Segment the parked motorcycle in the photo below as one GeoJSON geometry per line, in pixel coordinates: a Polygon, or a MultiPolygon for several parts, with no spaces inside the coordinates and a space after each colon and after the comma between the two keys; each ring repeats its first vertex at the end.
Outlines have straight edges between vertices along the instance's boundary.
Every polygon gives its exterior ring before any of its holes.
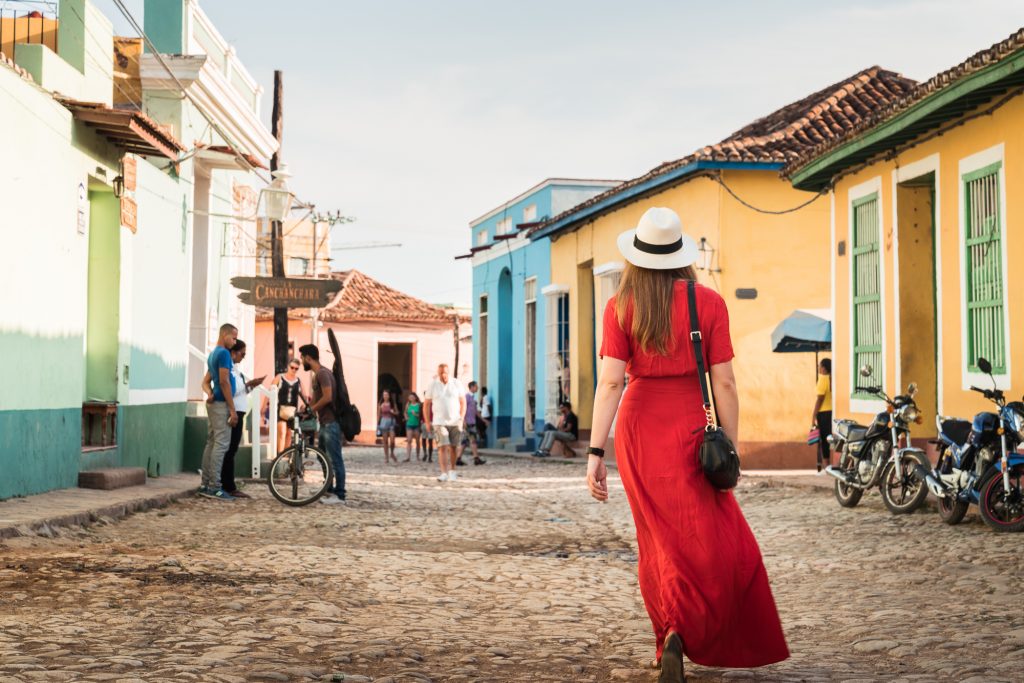
{"type": "Polygon", "coordinates": [[[1021,481],[1024,476],[1024,455],[1016,451],[1024,440],[1024,401],[1006,402],[1004,392],[997,388],[988,359],[978,358],[978,368],[993,379],[993,389],[987,389],[971,386],[971,390],[980,393],[996,405],[999,412],[982,412],[975,416],[973,422],[946,420],[940,424],[940,441],[943,445],[938,464],[931,472],[918,470],[918,474],[938,499],[940,516],[946,523],[955,524],[962,520],[971,502],[978,504],[983,521],[997,532],[1018,532],[1024,530],[1024,503],[1021,481]],[[958,443],[964,431],[963,424],[970,424],[970,429],[964,442],[958,443]]]}
{"type": "MultiPolygon", "coordinates": [[[[999,531],[1019,531],[1024,528],[1024,509],[1020,496],[1020,467],[1012,462],[1018,457],[1024,464],[1024,456],[1014,453],[1022,440],[1021,425],[1024,420],[1024,402],[1007,403],[1003,392],[996,387],[993,377],[993,389],[970,388],[996,404],[998,412],[979,412],[971,422],[952,418],[937,416],[939,455],[937,465],[930,470],[919,468],[917,474],[937,498],[940,518],[947,524],[955,525],[963,519],[971,504],[979,504],[985,522],[999,531]],[[985,505],[981,505],[983,490],[987,492],[985,505]]],[[[991,363],[981,357],[978,361],[978,368],[991,376],[991,363]]]]}
{"type": "MultiPolygon", "coordinates": [[[[840,453],[839,465],[826,468],[825,472],[836,479],[834,491],[837,500],[842,507],[855,507],[866,490],[879,485],[884,504],[894,514],[908,514],[923,505],[929,489],[916,473],[917,466],[929,467],[930,463],[924,451],[910,446],[909,424],[921,422],[920,412],[914,400],[917,390],[917,385],[911,382],[905,394],[890,398],[881,387],[857,387],[856,391],[876,395],[887,403],[887,410],[878,414],[868,427],[847,419],[835,420],[833,434],[828,439],[832,449],[840,453]]],[[[861,376],[870,377],[872,373],[870,365],[861,369],[861,376]]]]}

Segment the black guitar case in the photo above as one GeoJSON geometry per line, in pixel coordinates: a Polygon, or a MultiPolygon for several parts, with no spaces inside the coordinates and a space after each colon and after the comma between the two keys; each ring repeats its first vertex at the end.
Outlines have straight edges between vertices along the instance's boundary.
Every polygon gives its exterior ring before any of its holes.
{"type": "Polygon", "coordinates": [[[361,432],[361,417],[357,407],[351,403],[349,394],[345,380],[340,349],[333,329],[328,328],[328,340],[334,360],[332,372],[335,380],[335,390],[333,400],[334,413],[338,416],[342,433],[347,441],[351,441],[361,432]]]}

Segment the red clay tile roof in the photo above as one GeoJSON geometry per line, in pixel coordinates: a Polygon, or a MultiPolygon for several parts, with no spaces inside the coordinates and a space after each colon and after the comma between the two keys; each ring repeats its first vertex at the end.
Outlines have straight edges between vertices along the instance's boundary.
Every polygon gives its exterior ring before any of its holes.
{"type": "Polygon", "coordinates": [[[699,161],[727,162],[782,163],[796,159],[805,151],[843,134],[880,109],[906,95],[918,83],[897,73],[873,66],[758,119],[730,135],[717,144],[706,146],[683,158],[661,164],[647,173],[599,194],[544,222],[538,230],[627,190],[675,170],[699,161]]]}
{"type": "Polygon", "coordinates": [[[33,77],[26,70],[19,66],[10,58],[4,53],[0,51],[0,64],[3,64],[11,69],[23,79],[29,82],[34,82],[33,77]]]}
{"type": "MultiPolygon", "coordinates": [[[[320,319],[326,322],[366,322],[370,321],[451,324],[454,313],[445,308],[436,306],[392,288],[356,270],[332,272],[330,277],[342,281],[343,285],[331,306],[321,310],[320,319]]],[[[272,316],[271,309],[259,308],[257,312],[257,320],[269,320],[272,316]]],[[[308,312],[292,309],[290,317],[297,318],[308,317],[308,312]]],[[[460,323],[471,319],[466,316],[460,316],[460,323]]]]}
{"type": "Polygon", "coordinates": [[[144,156],[161,155],[175,161],[185,149],[170,131],[169,127],[157,123],[144,113],[133,109],[113,108],[101,103],[87,102],[56,95],[55,99],[70,111],[76,119],[95,129],[114,144],[123,147],[126,151],[144,156]]]}
{"type": "Polygon", "coordinates": [[[858,135],[871,129],[907,110],[928,97],[953,85],[961,79],[1017,53],[1024,48],[1024,28],[1020,28],[1004,40],[976,53],[963,62],[938,74],[925,82],[917,84],[899,97],[877,108],[838,135],[823,140],[790,159],[782,173],[788,177],[813,160],[846,143],[858,135]]]}

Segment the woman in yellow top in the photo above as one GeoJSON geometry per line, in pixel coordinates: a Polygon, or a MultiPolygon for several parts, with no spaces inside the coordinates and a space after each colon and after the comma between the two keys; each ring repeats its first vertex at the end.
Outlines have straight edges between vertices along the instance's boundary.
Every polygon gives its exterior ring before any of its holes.
{"type": "Polygon", "coordinates": [[[820,439],[818,443],[818,454],[817,471],[821,472],[831,464],[829,446],[827,438],[832,432],[832,398],[831,375],[831,360],[827,358],[821,360],[818,368],[817,397],[812,418],[812,429],[818,428],[820,435],[820,439]]]}

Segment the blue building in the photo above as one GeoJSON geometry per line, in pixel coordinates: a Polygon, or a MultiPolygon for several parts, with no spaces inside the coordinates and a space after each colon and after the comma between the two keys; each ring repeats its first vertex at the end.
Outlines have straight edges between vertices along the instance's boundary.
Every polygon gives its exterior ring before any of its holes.
{"type": "Polygon", "coordinates": [[[544,422],[554,418],[561,389],[557,353],[547,353],[547,346],[558,347],[559,325],[547,325],[548,320],[559,321],[558,311],[548,312],[545,304],[557,306],[563,298],[542,296],[550,286],[551,252],[549,237],[531,242],[526,235],[529,229],[616,185],[620,181],[559,179],[548,179],[471,222],[472,247],[470,253],[473,269],[473,332],[477,381],[487,389],[493,404],[492,426],[488,433],[489,443],[527,451],[535,447],[533,436],[543,428],[544,422]]]}

